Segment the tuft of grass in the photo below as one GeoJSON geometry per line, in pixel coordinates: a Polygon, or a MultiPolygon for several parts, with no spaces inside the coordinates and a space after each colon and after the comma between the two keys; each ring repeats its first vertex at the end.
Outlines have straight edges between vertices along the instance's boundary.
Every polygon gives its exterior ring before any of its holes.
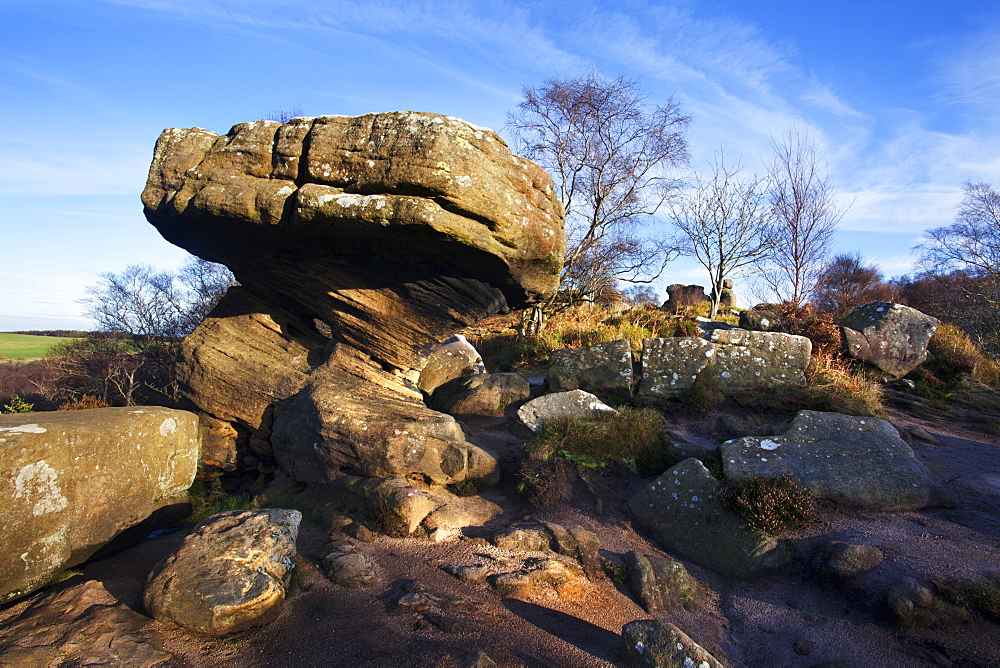
{"type": "Polygon", "coordinates": [[[222,493],[201,496],[194,494],[190,495],[192,506],[192,513],[186,521],[196,523],[200,522],[205,519],[219,513],[240,510],[253,510],[261,507],[256,496],[244,493],[230,495],[222,493]]]}
{"type": "Polygon", "coordinates": [[[604,411],[592,417],[561,417],[544,422],[535,436],[524,445],[528,458],[542,461],[558,457],[570,462],[579,470],[602,469],[612,464],[624,464],[642,476],[659,474],[675,461],[672,443],[664,432],[661,415],[652,409],[622,407],[618,412],[604,411]]]}
{"type": "Polygon", "coordinates": [[[480,478],[469,478],[458,482],[447,485],[448,491],[457,496],[462,497],[478,496],[485,486],[484,480],[480,478]]]}
{"type": "Polygon", "coordinates": [[[1000,575],[994,575],[980,581],[967,580],[961,581],[952,579],[935,582],[939,597],[948,603],[964,610],[977,612],[997,623],[1000,623],[1000,575]]]}
{"type": "Polygon", "coordinates": [[[1000,365],[986,357],[964,331],[951,323],[942,323],[938,328],[928,344],[929,360],[922,367],[924,374],[918,381],[923,380],[928,389],[937,389],[939,393],[947,393],[963,379],[969,378],[1000,391],[1000,365]]]}
{"type": "Polygon", "coordinates": [[[754,528],[769,536],[776,537],[788,531],[807,527],[815,518],[816,514],[813,496],[789,477],[767,478],[754,476],[743,481],[726,481],[720,488],[718,495],[719,500],[739,514],[754,528]]]}

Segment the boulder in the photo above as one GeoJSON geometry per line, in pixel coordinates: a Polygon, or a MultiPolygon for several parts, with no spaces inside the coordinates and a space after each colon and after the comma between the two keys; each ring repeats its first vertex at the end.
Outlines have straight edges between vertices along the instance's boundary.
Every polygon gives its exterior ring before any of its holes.
{"type": "Polygon", "coordinates": [[[928,506],[950,506],[954,504],[953,496],[935,480],[927,467],[917,458],[892,424],[883,419],[856,417],[833,413],[802,410],[798,413],[782,432],[774,436],[749,436],[725,442],[720,448],[726,478],[733,480],[744,480],[752,476],[769,477],[788,476],[817,497],[849,505],[883,511],[913,510],[928,506]]]}
{"type": "Polygon", "coordinates": [[[614,411],[614,409],[600,401],[596,396],[582,390],[573,390],[566,392],[559,392],[541,396],[526,403],[518,409],[516,416],[519,424],[534,432],[538,430],[542,423],[546,420],[563,416],[580,417],[591,417],[603,411],[614,411]]]}
{"type": "Polygon", "coordinates": [[[752,331],[775,331],[780,325],[781,309],[780,305],[774,304],[758,304],[752,308],[741,311],[739,315],[739,328],[752,331]]]}
{"type": "Polygon", "coordinates": [[[697,592],[697,583],[680,562],[668,556],[645,555],[632,551],[624,555],[624,561],[630,571],[630,585],[634,594],[646,611],[650,613],[666,610],[680,605],[683,601],[693,599],[697,592]]]}
{"type": "Polygon", "coordinates": [[[638,388],[638,394],[653,397],[675,397],[692,388],[699,374],[707,367],[715,353],[715,346],[699,337],[644,338],[641,362],[642,373],[638,388]]]}
{"type": "Polygon", "coordinates": [[[429,404],[430,408],[455,416],[484,416],[503,417],[508,406],[529,398],[531,389],[527,379],[515,373],[494,373],[492,374],[479,374],[452,380],[439,387],[435,392],[429,404]]]}
{"type": "Polygon", "coordinates": [[[675,337],[643,340],[642,375],[638,390],[640,395],[655,397],[677,397],[693,387],[700,376],[705,375],[722,391],[747,390],[783,384],[805,383],[804,371],[810,361],[811,341],[805,337],[781,333],[748,331],[726,326],[708,329],[704,337],[675,337]]]}
{"type": "Polygon", "coordinates": [[[819,574],[839,578],[847,578],[874,569],[884,561],[886,555],[879,549],[872,546],[854,544],[841,541],[830,541],[821,547],[815,556],[813,562],[814,568],[819,574]]]}
{"type": "Polygon", "coordinates": [[[436,389],[449,381],[477,374],[485,374],[486,370],[482,358],[479,353],[463,335],[457,333],[434,351],[428,358],[424,366],[420,371],[417,384],[421,391],[428,395],[433,394],[436,389]]]}
{"type": "Polygon", "coordinates": [[[298,510],[264,509],[249,511],[232,511],[215,515],[198,524],[176,552],[159,563],[150,574],[144,596],[145,607],[158,621],[209,635],[223,635],[267,623],[279,614],[295,567],[296,543],[301,516],[298,510]]]}
{"type": "Polygon", "coordinates": [[[900,378],[927,360],[927,346],[939,323],[936,319],[908,306],[885,302],[874,302],[857,307],[842,322],[841,330],[845,351],[852,356],[875,366],[893,378],[900,378]]]}
{"type": "Polygon", "coordinates": [[[807,337],[775,332],[752,332],[740,329],[717,329],[710,332],[706,337],[716,348],[708,370],[717,387],[724,391],[749,389],[786,384],[805,384],[804,372],[809,363],[811,354],[811,342],[807,337]]]}
{"type": "Polygon", "coordinates": [[[622,631],[625,666],[667,668],[724,668],[724,665],[673,624],[658,620],[637,620],[624,625],[622,631]]]}
{"type": "Polygon", "coordinates": [[[935,594],[930,588],[912,577],[902,577],[892,584],[886,594],[886,604],[890,610],[899,620],[906,620],[916,609],[929,607],[935,600],[935,594]]]}
{"type": "Polygon", "coordinates": [[[595,534],[577,525],[562,525],[550,522],[532,521],[524,521],[500,530],[494,534],[493,543],[497,548],[518,551],[550,551],[576,560],[584,569],[587,576],[591,578],[600,577],[603,573],[599,556],[600,542],[595,534]]]}
{"type": "Polygon", "coordinates": [[[638,523],[648,529],[663,549],[727,576],[742,578],[761,571],[781,567],[787,563],[788,555],[773,539],[753,528],[741,517],[716,499],[720,484],[697,459],[689,458],[668,470],[629,499],[627,506],[638,523]]]}
{"type": "Polygon", "coordinates": [[[302,481],[324,483],[346,474],[383,478],[415,476],[443,485],[492,472],[493,465],[473,470],[455,463],[491,461],[491,456],[468,442],[454,418],[425,407],[417,382],[430,354],[455,331],[489,315],[545,298],[555,292],[565,244],[562,211],[549,178],[536,164],[513,155],[495,133],[452,117],[403,111],[354,117],[334,116],[240,123],[223,137],[201,128],[164,130],[157,144],[143,197],[146,217],[168,241],[231,269],[239,282],[184,342],[177,372],[183,395],[205,415],[234,427],[237,446],[273,456],[284,470],[302,481]]]}
{"type": "Polygon", "coordinates": [[[582,349],[568,349],[556,350],[551,354],[547,376],[549,390],[556,392],[568,391],[578,389],[587,391],[605,400],[613,400],[627,401],[631,399],[633,386],[633,376],[631,346],[628,340],[622,339],[599,344],[582,349]]]}
{"type": "MultiPolygon", "coordinates": [[[[736,297],[734,289],[734,283],[732,279],[724,279],[722,283],[722,287],[719,298],[719,308],[729,308],[736,305],[736,297]]],[[[713,298],[715,293],[713,289],[713,298]]]]}
{"type": "Polygon", "coordinates": [[[65,569],[86,561],[117,537],[116,547],[131,539],[136,542],[153,530],[188,515],[187,492],[197,472],[200,438],[198,418],[194,413],[158,407],[132,407],[0,415],[0,557],[0,603],[24,595],[44,585],[65,569]]]}
{"type": "Polygon", "coordinates": [[[369,558],[356,550],[353,546],[346,542],[339,542],[334,544],[334,549],[324,557],[321,563],[321,567],[326,577],[336,584],[346,587],[360,587],[372,584],[376,581],[375,567],[369,558]]]}

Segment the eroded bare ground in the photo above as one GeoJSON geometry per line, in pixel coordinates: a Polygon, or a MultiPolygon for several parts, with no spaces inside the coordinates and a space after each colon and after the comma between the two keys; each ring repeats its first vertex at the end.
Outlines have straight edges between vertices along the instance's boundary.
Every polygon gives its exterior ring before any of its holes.
{"type": "MultiPolygon", "coordinates": [[[[795,537],[805,556],[792,571],[741,582],[725,579],[689,563],[689,570],[708,587],[696,603],[651,616],[634,601],[627,585],[599,578],[568,598],[544,594],[527,601],[499,598],[487,584],[461,582],[441,567],[478,564],[491,566],[521,555],[498,550],[484,540],[491,527],[470,531],[462,539],[440,544],[379,536],[372,542],[353,542],[377,564],[378,581],[369,587],[348,590],[329,583],[317,565],[329,550],[331,536],[313,521],[304,521],[300,537],[301,577],[280,618],[268,626],[222,638],[201,637],[164,626],[146,617],[141,602],[143,580],[156,561],[180,544],[181,533],[150,539],[134,548],[83,567],[83,573],[24,600],[0,608],[0,665],[324,666],[459,666],[472,660],[468,653],[481,649],[500,665],[575,666],[608,665],[617,662],[622,624],[656,615],[674,623],[722,660],[733,666],[811,666],[832,661],[854,666],[1000,666],[1000,628],[973,615],[945,617],[917,627],[892,623],[884,606],[885,589],[898,578],[978,578],[1000,571],[1000,448],[996,439],[959,425],[955,431],[924,416],[898,412],[892,417],[899,426],[924,426],[942,445],[913,441],[915,451],[961,500],[958,508],[889,514],[823,507],[819,522],[795,537]],[[876,546],[886,554],[886,561],[861,581],[835,582],[818,579],[804,565],[811,550],[829,538],[876,546]],[[404,591],[420,593],[421,605],[403,609],[394,603],[404,591]]],[[[578,486],[573,501],[535,516],[551,521],[580,524],[598,535],[606,552],[658,552],[629,522],[619,503],[640,483],[595,483],[578,486]]],[[[472,440],[513,459],[520,443],[498,420],[472,424],[472,440]]],[[[680,420],[670,428],[702,447],[713,444],[717,419],[680,420]]],[[[487,491],[507,512],[491,524],[502,526],[533,512],[511,488],[487,491]]]]}

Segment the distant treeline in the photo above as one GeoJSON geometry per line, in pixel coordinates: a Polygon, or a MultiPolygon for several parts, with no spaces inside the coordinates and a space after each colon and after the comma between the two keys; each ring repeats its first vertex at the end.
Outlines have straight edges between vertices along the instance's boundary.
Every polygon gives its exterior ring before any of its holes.
{"type": "Polygon", "coordinates": [[[90,336],[93,333],[89,332],[76,330],[27,330],[23,331],[19,331],[7,332],[9,333],[25,335],[44,336],[72,338],[81,338],[90,336]]]}

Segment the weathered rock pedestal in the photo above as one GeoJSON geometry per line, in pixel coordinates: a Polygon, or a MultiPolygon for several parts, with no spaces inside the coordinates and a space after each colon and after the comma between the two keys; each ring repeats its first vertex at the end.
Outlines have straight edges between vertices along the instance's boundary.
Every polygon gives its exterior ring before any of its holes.
{"type": "Polygon", "coordinates": [[[329,482],[345,473],[378,478],[405,478],[439,486],[493,473],[495,459],[467,440],[455,419],[425,407],[416,381],[428,355],[456,330],[494,313],[543,298],[555,291],[565,243],[563,216],[549,177],[536,164],[513,155],[495,133],[454,118],[427,113],[396,112],[355,117],[331,116],[238,124],[224,137],[199,128],[165,130],[158,141],[143,198],[146,217],[166,239],[202,257],[229,266],[240,283],[184,342],[179,374],[183,392],[212,428],[206,451],[231,458],[240,452],[275,458],[282,468],[304,482],[329,482]]]}

